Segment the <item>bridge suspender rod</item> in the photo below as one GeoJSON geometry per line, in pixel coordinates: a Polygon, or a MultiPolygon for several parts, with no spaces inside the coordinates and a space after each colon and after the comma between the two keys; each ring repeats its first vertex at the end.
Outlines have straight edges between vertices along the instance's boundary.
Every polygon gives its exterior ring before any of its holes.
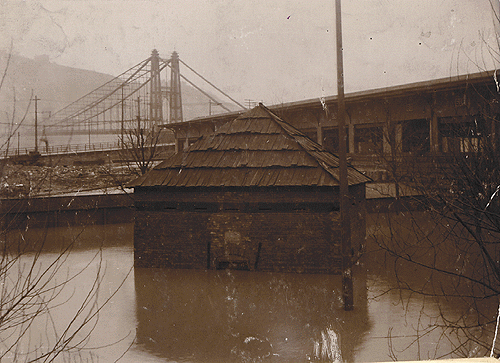
{"type": "MultiPolygon", "coordinates": [[[[110,97],[110,96],[114,94],[125,86],[125,84],[129,84],[134,76],[140,71],[144,68],[145,65],[149,62],[151,58],[148,58],[145,64],[126,80],[120,85],[118,86],[111,92],[106,96],[101,98],[99,102],[110,97]]],[[[151,81],[151,77],[139,87],[138,87],[131,93],[127,95],[124,99],[127,99],[133,95],[141,89],[147,84],[151,81]]],[[[120,99],[107,108],[102,112],[101,111],[98,115],[114,107],[120,103],[121,103],[121,99],[120,99]]],[[[160,67],[159,68],[157,72],[158,74],[163,70],[164,70],[168,63],[160,67]]],[[[150,71],[146,71],[147,74],[150,71]]]]}
{"type": "MultiPolygon", "coordinates": [[[[190,70],[214,88],[240,107],[244,110],[246,110],[246,108],[228,95],[218,88],[213,84],[206,79],[180,59],[179,60],[180,62],[190,70]]],[[[218,101],[211,99],[216,102],[218,101]]]]}
{"type": "Polygon", "coordinates": [[[209,99],[218,104],[224,109],[229,112],[231,112],[231,110],[226,107],[222,104],[221,104],[211,96],[207,93],[201,89],[192,82],[185,77],[181,73],[180,76],[182,78],[192,86],[199,91],[209,98],[209,99]]]}
{"type": "MultiPolygon", "coordinates": [[[[110,92],[105,96],[99,98],[98,100],[91,103],[80,110],[63,119],[48,126],[53,126],[52,127],[65,122],[80,115],[85,113],[88,110],[107,99],[135,79],[134,77],[142,70],[149,60],[148,58],[144,64],[129,77],[117,86],[114,90],[110,92]]],[[[116,106],[122,102],[121,97],[115,101],[112,101],[112,104],[101,111],[97,113],[84,118],[78,122],[84,122],[95,117],[116,106]]],[[[150,79],[148,80],[128,94],[124,98],[125,100],[129,98],[149,83],[150,79]]],[[[161,72],[168,65],[164,63],[164,65],[160,67],[159,72],[161,72]]]]}
{"type": "MultiPolygon", "coordinates": [[[[57,115],[66,110],[76,105],[81,101],[90,96],[95,92],[109,85],[117,80],[121,81],[120,84],[126,83],[149,62],[149,58],[143,61],[109,81],[92,91],[81,97],[75,101],[58,111],[53,114],[51,118],[56,118],[57,115]],[[140,68],[131,76],[127,80],[123,81],[120,78],[128,72],[136,67],[140,68]]],[[[75,116],[72,113],[61,121],[47,126],[54,126],[64,121],[75,116]]]]}
{"type": "MultiPolygon", "coordinates": [[[[151,58],[148,58],[141,67],[134,72],[131,76],[129,76],[127,80],[123,81],[120,85],[115,87],[112,91],[105,95],[99,98],[95,101],[90,104],[83,109],[68,117],[67,119],[76,117],[100,103],[104,100],[108,98],[119,90],[125,85],[123,84],[128,84],[132,78],[133,78],[149,63],[151,58]]],[[[92,118],[102,113],[101,111],[95,115],[88,117],[92,118]]],[[[131,94],[135,93],[139,89],[143,87],[141,86],[131,94]]],[[[150,81],[148,79],[143,85],[143,86],[150,81]]],[[[113,105],[108,108],[114,107],[113,105]]],[[[85,121],[87,120],[83,120],[83,122],[85,121]]]]}

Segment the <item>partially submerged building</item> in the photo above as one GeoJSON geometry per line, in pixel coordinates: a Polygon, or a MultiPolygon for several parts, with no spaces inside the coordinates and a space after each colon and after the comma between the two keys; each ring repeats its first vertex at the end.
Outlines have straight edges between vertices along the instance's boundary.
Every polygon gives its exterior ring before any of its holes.
{"type": "MultiPolygon", "coordinates": [[[[275,115],[263,105],[260,105],[217,128],[213,134],[202,136],[184,151],[179,152],[133,182],[136,213],[134,237],[134,262],[136,267],[154,267],[208,269],[233,268],[264,271],[319,273],[339,273],[341,269],[339,207],[339,167],[338,158],[275,115]]],[[[348,170],[348,182],[351,201],[350,215],[353,251],[359,249],[365,239],[365,184],[370,179],[350,166],[348,170]]]]}

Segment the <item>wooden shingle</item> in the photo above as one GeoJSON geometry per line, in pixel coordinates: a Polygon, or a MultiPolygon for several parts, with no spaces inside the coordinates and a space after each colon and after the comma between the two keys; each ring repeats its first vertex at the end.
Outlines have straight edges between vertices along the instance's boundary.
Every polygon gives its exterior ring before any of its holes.
{"type": "MultiPolygon", "coordinates": [[[[136,187],[172,186],[181,187],[213,187],[228,186],[232,187],[309,186],[339,186],[339,162],[337,157],[324,149],[299,131],[276,116],[261,104],[220,127],[213,134],[203,136],[189,147],[186,151],[177,154],[161,163],[145,175],[132,182],[129,186],[136,187]]],[[[352,167],[348,167],[348,184],[353,185],[367,183],[370,179],[352,167]]]]}

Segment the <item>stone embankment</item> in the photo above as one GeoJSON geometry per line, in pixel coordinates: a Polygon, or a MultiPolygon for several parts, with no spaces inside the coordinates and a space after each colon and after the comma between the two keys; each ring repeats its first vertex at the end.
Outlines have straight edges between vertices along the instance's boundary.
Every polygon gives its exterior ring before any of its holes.
{"type": "Polygon", "coordinates": [[[110,164],[104,165],[57,165],[53,166],[4,164],[0,171],[0,215],[3,229],[16,229],[29,227],[58,227],[72,225],[117,223],[131,222],[133,217],[133,201],[127,190],[121,187],[138,175],[134,171],[126,166],[110,164]]]}

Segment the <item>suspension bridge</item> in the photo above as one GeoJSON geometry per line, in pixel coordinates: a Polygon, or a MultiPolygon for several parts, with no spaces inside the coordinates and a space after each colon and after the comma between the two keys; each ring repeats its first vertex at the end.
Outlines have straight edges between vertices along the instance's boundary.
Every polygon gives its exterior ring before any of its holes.
{"type": "Polygon", "coordinates": [[[164,124],[184,121],[182,100],[181,81],[197,90],[207,98],[211,105],[217,105],[225,111],[232,111],[226,105],[182,74],[180,70],[182,65],[206,84],[243,110],[247,109],[216,86],[179,58],[178,53],[174,51],[168,59],[162,58],[155,48],[148,58],[132,67],[116,77],[51,115],[43,124],[43,132],[39,132],[42,125],[37,125],[37,118],[35,109],[35,146],[31,149],[24,149],[25,152],[46,153],[50,150],[54,151],[54,145],[49,148],[47,138],[54,135],[88,135],[88,143],[80,145],[72,145],[58,146],[56,151],[65,152],[115,148],[120,145],[131,130],[143,129],[150,130],[159,129],[164,124]],[[91,135],[117,134],[116,142],[98,143],[91,143],[91,135]],[[46,148],[39,147],[39,142],[46,142],[46,148]]]}

